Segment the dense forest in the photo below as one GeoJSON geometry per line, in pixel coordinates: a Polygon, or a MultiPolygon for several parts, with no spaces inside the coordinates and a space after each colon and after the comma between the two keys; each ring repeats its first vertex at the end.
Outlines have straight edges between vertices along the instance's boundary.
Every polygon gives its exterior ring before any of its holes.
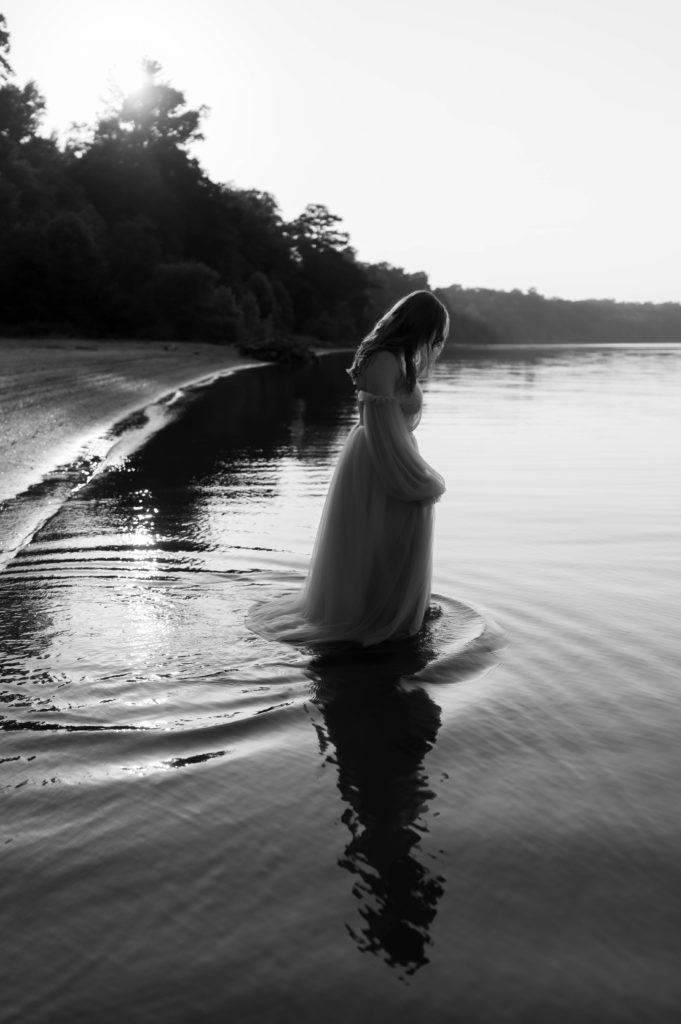
{"type": "MultiPolygon", "coordinates": [[[[0,18],[0,331],[6,335],[68,334],[81,336],[192,339],[229,343],[263,356],[302,353],[310,343],[352,344],[396,298],[418,287],[428,287],[426,274],[411,275],[387,264],[371,265],[359,262],[338,217],[320,204],[310,204],[293,222],[283,220],[273,195],[213,182],[189,151],[201,136],[202,109],[187,109],[183,93],[164,81],[157,63],[145,61],[145,86],[133,95],[112,95],[108,110],[94,126],[76,125],[64,146],[40,132],[46,102],[33,81],[18,86],[10,64],[10,42],[4,18],[0,18]]],[[[488,339],[488,332],[471,316],[455,314],[459,330],[472,342],[488,339]]]]}
{"type": "MultiPolygon", "coordinates": [[[[0,14],[0,333],[7,335],[65,335],[203,340],[229,344],[266,357],[302,355],[311,344],[352,345],[393,301],[412,290],[430,287],[426,273],[359,261],[339,217],[322,205],[310,203],[295,220],[285,221],[272,194],[213,182],[190,152],[200,138],[204,108],[189,110],[182,92],[163,80],[159,64],[144,62],[145,85],[132,95],[112,94],[108,108],[93,126],[77,125],[64,145],[40,132],[46,103],[34,81],[18,85],[11,66],[10,39],[4,17],[0,14]]],[[[526,341],[655,340],[681,338],[681,305],[627,305],[603,302],[573,303],[530,294],[452,287],[436,291],[451,311],[453,337],[463,344],[526,341]]]]}

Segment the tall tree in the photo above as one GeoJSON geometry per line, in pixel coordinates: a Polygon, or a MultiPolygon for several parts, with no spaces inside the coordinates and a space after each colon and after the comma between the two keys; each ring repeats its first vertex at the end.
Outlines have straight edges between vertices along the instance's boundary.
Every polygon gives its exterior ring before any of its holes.
{"type": "Polygon", "coordinates": [[[312,253],[318,253],[330,250],[341,252],[348,250],[349,246],[349,234],[339,228],[342,218],[330,212],[326,206],[319,204],[308,204],[300,216],[288,225],[288,230],[293,242],[297,254],[302,258],[312,253]]]}
{"type": "Polygon", "coordinates": [[[16,143],[25,143],[37,135],[45,110],[45,101],[34,81],[29,81],[22,87],[8,82],[0,87],[0,136],[16,143]]]}
{"type": "Polygon", "coordinates": [[[187,250],[187,237],[196,222],[205,223],[207,219],[201,207],[209,191],[209,183],[197,161],[188,154],[187,147],[201,137],[200,122],[206,108],[187,109],[183,93],[161,80],[161,66],[153,61],[145,61],[145,81],[139,90],[130,95],[113,95],[108,112],[98,122],[88,139],[82,134],[69,142],[69,150],[74,176],[110,227],[119,222],[144,218],[153,224],[160,243],[164,260],[195,258],[197,253],[187,250]]]}
{"type": "Polygon", "coordinates": [[[203,139],[199,123],[209,108],[204,106],[194,109],[187,109],[184,93],[159,78],[163,69],[158,62],[147,59],[142,62],[143,83],[140,88],[128,94],[114,92],[108,114],[100,120],[95,131],[95,141],[120,141],[124,139],[131,145],[147,148],[159,145],[185,149],[194,142],[203,139]]]}
{"type": "Polygon", "coordinates": [[[9,62],[10,42],[10,37],[7,28],[5,16],[0,13],[0,79],[4,78],[6,79],[13,75],[13,71],[9,62]]]}
{"type": "Polygon", "coordinates": [[[341,229],[342,219],[322,204],[309,204],[300,216],[286,226],[297,265],[297,273],[292,291],[299,329],[329,341],[351,341],[361,327],[365,318],[368,281],[363,268],[356,260],[347,232],[341,229]]]}

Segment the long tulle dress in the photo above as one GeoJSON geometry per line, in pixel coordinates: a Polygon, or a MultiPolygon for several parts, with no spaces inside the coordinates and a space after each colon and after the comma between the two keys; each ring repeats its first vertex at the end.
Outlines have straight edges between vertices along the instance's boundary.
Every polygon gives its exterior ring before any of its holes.
{"type": "Polygon", "coordinates": [[[299,594],[256,604],[248,613],[246,625],[260,636],[301,645],[349,640],[365,646],[418,633],[429,606],[432,568],[433,504],[445,490],[444,479],[421,457],[413,432],[421,419],[422,393],[418,383],[410,393],[402,380],[391,397],[358,390],[359,423],[350,432],[336,465],[319,526],[306,582],[299,594]]]}

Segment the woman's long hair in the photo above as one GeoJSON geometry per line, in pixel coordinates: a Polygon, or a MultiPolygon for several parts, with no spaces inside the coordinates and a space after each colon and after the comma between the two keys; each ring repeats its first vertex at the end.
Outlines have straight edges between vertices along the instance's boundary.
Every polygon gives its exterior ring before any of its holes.
{"type": "Polygon", "coordinates": [[[426,371],[445,342],[449,328],[449,315],[443,304],[430,291],[418,290],[407,295],[394,304],[379,320],[358,346],[353,362],[348,371],[353,383],[357,384],[360,374],[368,359],[379,350],[387,350],[398,356],[404,356],[406,381],[409,392],[413,391],[418,376],[426,371]]]}

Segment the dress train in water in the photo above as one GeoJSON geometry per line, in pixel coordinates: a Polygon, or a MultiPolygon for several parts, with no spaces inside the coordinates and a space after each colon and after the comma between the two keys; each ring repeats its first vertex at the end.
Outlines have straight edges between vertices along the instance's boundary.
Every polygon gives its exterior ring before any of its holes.
{"type": "Polygon", "coordinates": [[[394,397],[358,391],[360,421],[348,436],[335,469],[320,522],[306,582],[298,595],[265,601],[252,607],[245,622],[250,629],[264,637],[301,645],[348,640],[367,646],[419,632],[429,606],[432,568],[433,504],[445,490],[444,479],[421,458],[413,433],[420,419],[422,396],[418,383],[413,392],[398,391],[394,397]]]}

